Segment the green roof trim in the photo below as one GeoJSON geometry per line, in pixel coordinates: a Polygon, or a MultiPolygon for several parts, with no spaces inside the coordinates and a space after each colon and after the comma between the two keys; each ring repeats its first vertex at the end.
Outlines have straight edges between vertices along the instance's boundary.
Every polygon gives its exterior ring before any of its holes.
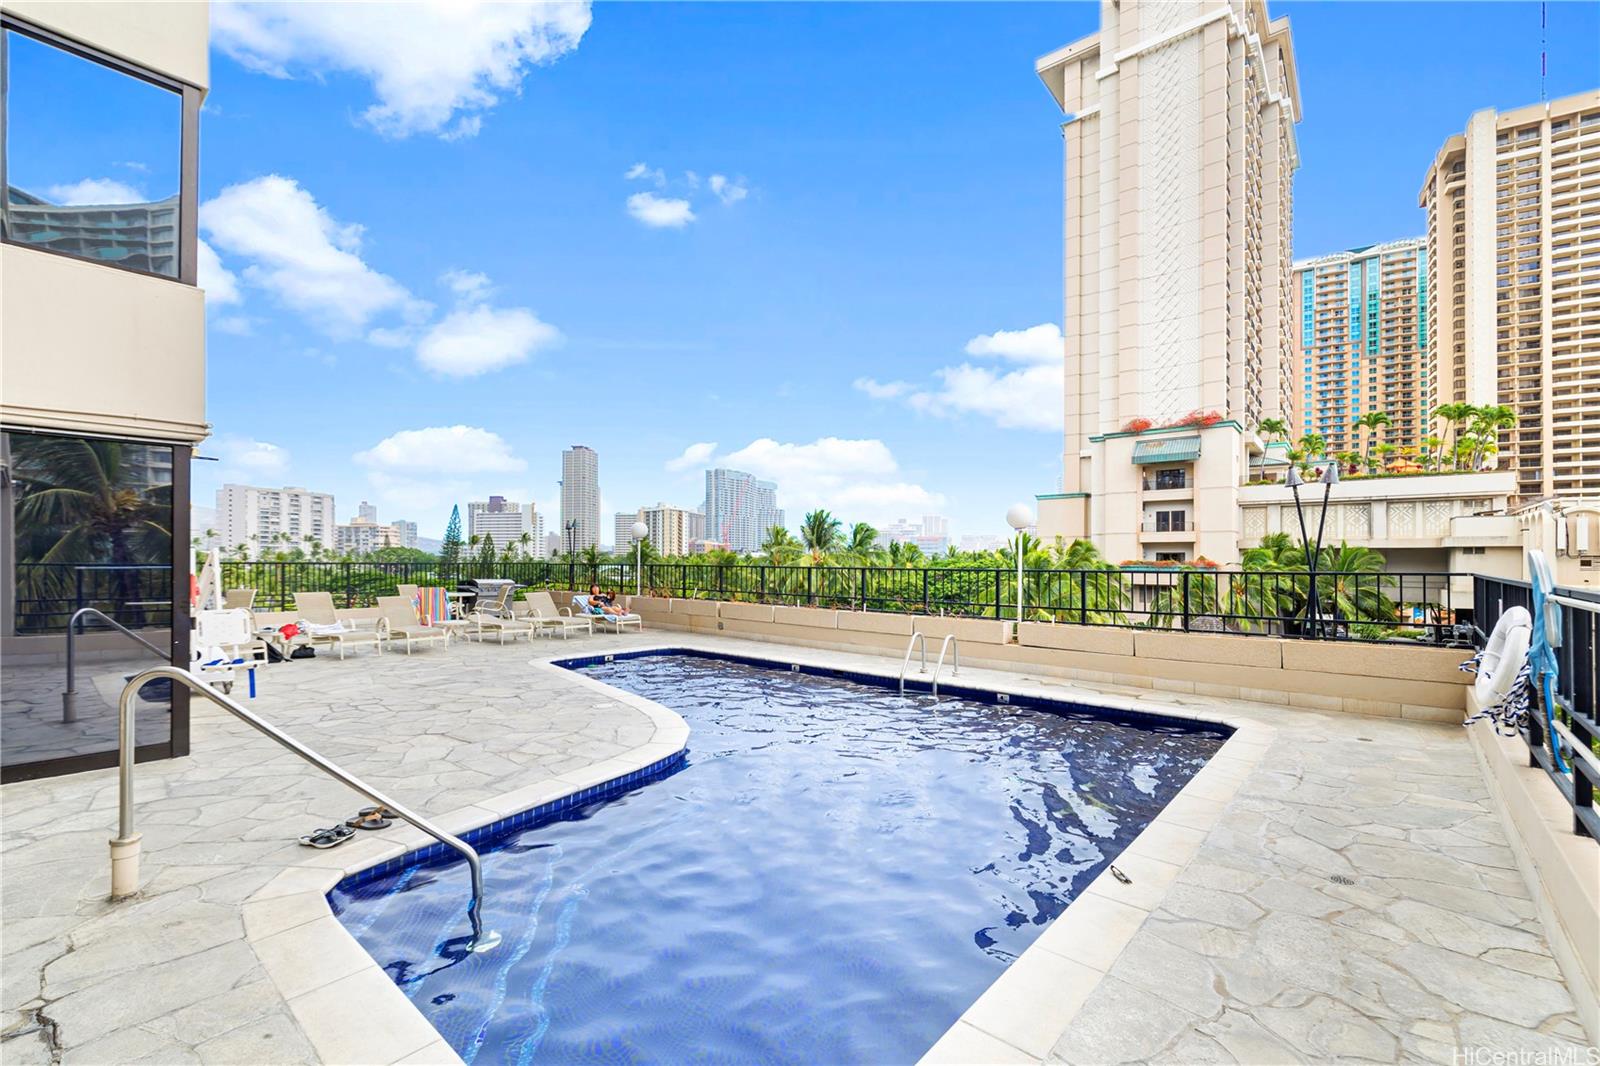
{"type": "Polygon", "coordinates": [[[1042,500],[1087,498],[1089,494],[1084,492],[1075,492],[1071,493],[1062,493],[1036,494],[1035,500],[1042,500]]]}
{"type": "Polygon", "coordinates": [[[1201,442],[1199,434],[1181,437],[1170,437],[1152,440],[1142,440],[1135,443],[1132,462],[1137,465],[1195,461],[1199,458],[1201,442]]]}

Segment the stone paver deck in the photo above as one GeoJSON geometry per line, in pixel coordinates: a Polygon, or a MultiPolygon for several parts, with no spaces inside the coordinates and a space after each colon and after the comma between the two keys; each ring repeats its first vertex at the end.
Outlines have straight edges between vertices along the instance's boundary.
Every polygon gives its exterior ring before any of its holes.
{"type": "MultiPolygon", "coordinates": [[[[1285,1062],[1336,1059],[1453,1061],[1457,1047],[1572,1049],[1585,1042],[1461,729],[967,668],[961,679],[1093,701],[1098,694],[1271,722],[1276,739],[1203,840],[1174,841],[1168,893],[1115,960],[1085,959],[1098,979],[1061,990],[1065,1023],[1051,1030],[1051,1061],[1285,1062]]],[[[313,1048],[244,935],[243,901],[306,854],[293,837],[346,816],[359,802],[347,791],[228,717],[196,701],[191,758],[139,766],[138,805],[147,887],[139,900],[109,905],[106,842],[115,825],[116,775],[109,770],[3,788],[3,1005],[8,1025],[0,1053],[5,1062],[315,1062],[313,1048]]],[[[650,721],[636,709],[532,664],[526,643],[297,663],[264,672],[258,710],[318,750],[431,815],[603,761],[649,739],[650,721]]],[[[658,632],[536,643],[538,658],[665,643],[891,672],[884,658],[658,632]]],[[[973,1029],[961,1061],[1027,1061],[1034,1057],[973,1029]]]]}

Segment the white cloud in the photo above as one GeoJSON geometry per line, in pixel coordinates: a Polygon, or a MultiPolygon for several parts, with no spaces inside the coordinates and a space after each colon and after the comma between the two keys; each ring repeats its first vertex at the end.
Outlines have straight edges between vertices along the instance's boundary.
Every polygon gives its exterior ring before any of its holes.
{"type": "Polygon", "coordinates": [[[624,173],[625,180],[644,180],[652,182],[659,188],[664,188],[667,183],[667,179],[663,170],[659,168],[651,168],[642,162],[637,162],[624,173]]]}
{"type": "Polygon", "coordinates": [[[666,469],[670,471],[683,471],[702,466],[709,462],[715,451],[717,446],[716,442],[700,442],[689,445],[682,454],[664,463],[666,469]]]}
{"type": "Polygon", "coordinates": [[[297,181],[277,174],[230,186],[200,207],[200,223],[217,249],[250,261],[241,274],[248,283],[267,289],[292,310],[303,313],[336,338],[356,335],[380,314],[397,313],[410,322],[425,316],[429,305],[415,299],[403,285],[368,266],[359,254],[364,229],[358,225],[338,223],[297,181]]]}
{"type": "Polygon", "coordinates": [[[241,298],[237,277],[223,265],[215,250],[204,239],[197,242],[197,255],[196,260],[198,285],[205,292],[207,305],[214,306],[239,303],[241,298]]]}
{"type": "Polygon", "coordinates": [[[138,189],[124,182],[108,178],[87,178],[74,183],[51,185],[46,191],[47,198],[60,205],[107,205],[141,203],[148,202],[148,198],[138,189]]]}
{"type": "Polygon", "coordinates": [[[522,362],[537,352],[558,345],[563,338],[559,330],[543,321],[527,308],[498,309],[479,304],[457,308],[428,330],[417,345],[417,357],[422,366],[439,374],[457,377],[474,376],[522,362]]]}
{"type": "Polygon", "coordinates": [[[997,372],[993,369],[965,364],[936,371],[942,385],[936,390],[917,392],[906,398],[913,408],[937,415],[976,414],[990,419],[1003,428],[1018,428],[1060,432],[1064,425],[1063,402],[1063,362],[1050,365],[1038,365],[1015,371],[997,372]]]}
{"type": "Polygon", "coordinates": [[[979,335],[968,342],[965,348],[967,354],[975,356],[993,356],[1022,362],[1039,363],[1064,363],[1064,342],[1060,327],[1051,322],[1021,330],[1011,331],[1000,330],[988,335],[979,335]]]}
{"type": "Polygon", "coordinates": [[[934,508],[944,504],[944,497],[904,478],[889,447],[879,439],[842,439],[828,436],[806,444],[783,443],[764,437],[717,460],[718,465],[743,470],[778,483],[780,503],[789,511],[786,517],[796,524],[803,512],[820,506],[828,508],[847,521],[886,521],[919,508],[934,508]]]}
{"type": "Polygon", "coordinates": [[[588,3],[501,2],[497,3],[440,2],[395,4],[236,2],[214,3],[211,18],[212,40],[223,52],[250,68],[280,78],[307,76],[320,79],[335,71],[349,72],[369,81],[377,100],[362,113],[362,119],[384,136],[404,137],[417,133],[435,133],[447,139],[473,136],[481,126],[482,116],[506,94],[516,94],[531,67],[549,64],[575,49],[592,22],[588,3]]]}
{"type": "Polygon", "coordinates": [[[224,333],[237,336],[247,336],[253,332],[254,321],[244,315],[227,315],[216,318],[212,323],[212,328],[224,333]]]}
{"type": "Polygon", "coordinates": [[[209,450],[215,453],[220,462],[221,473],[250,480],[271,480],[281,477],[287,470],[290,458],[288,451],[274,444],[240,436],[222,435],[214,439],[209,450]]]}
{"type": "Polygon", "coordinates": [[[632,217],[651,228],[682,228],[697,218],[688,200],[668,197],[660,197],[650,192],[639,192],[627,198],[627,210],[632,217]]]}
{"type": "Polygon", "coordinates": [[[857,378],[853,387],[877,399],[900,399],[913,409],[935,416],[975,415],[991,420],[1000,427],[1059,432],[1063,427],[1064,351],[1061,329],[1051,322],[1020,330],[1002,330],[972,338],[964,348],[969,355],[995,358],[1028,364],[1018,369],[999,369],[967,362],[933,371],[938,384],[922,389],[903,381],[879,382],[871,378],[857,378]]]}
{"type": "Polygon", "coordinates": [[[725,205],[731,205],[746,198],[749,194],[748,188],[743,178],[731,180],[721,174],[712,174],[709,179],[709,187],[713,194],[725,205]]]}
{"type": "Polygon", "coordinates": [[[440,282],[453,292],[458,298],[464,301],[477,302],[487,298],[492,291],[490,279],[483,273],[452,270],[441,275],[440,282]]]}
{"type": "Polygon", "coordinates": [[[477,427],[457,425],[400,431],[353,457],[356,463],[366,467],[374,496],[394,513],[425,515],[472,498],[482,498],[491,492],[512,493],[504,483],[506,476],[524,471],[528,464],[513,453],[509,444],[496,433],[477,427]]]}
{"type": "Polygon", "coordinates": [[[911,391],[913,387],[910,383],[902,381],[881,382],[869,377],[856,378],[853,383],[853,387],[873,398],[881,400],[897,398],[911,391]]]}
{"type": "Polygon", "coordinates": [[[403,474],[441,473],[446,474],[509,473],[526,469],[526,462],[514,455],[508,443],[497,434],[482,428],[459,425],[445,427],[433,427],[399,431],[353,457],[355,462],[376,471],[403,474]]]}

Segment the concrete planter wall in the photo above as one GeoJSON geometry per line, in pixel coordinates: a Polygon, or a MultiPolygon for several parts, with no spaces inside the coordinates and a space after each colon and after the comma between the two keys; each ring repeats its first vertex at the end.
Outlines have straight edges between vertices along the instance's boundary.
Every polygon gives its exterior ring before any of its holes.
{"type": "Polygon", "coordinates": [[[848,611],[636,596],[630,602],[649,627],[732,636],[829,649],[899,656],[913,632],[922,632],[934,647],[948,634],[958,637],[964,662],[1038,671],[1075,679],[1296,706],[1312,709],[1458,723],[1464,711],[1464,691],[1471,678],[1456,669],[1465,655],[1460,650],[1373,644],[1340,644],[1252,637],[1034,623],[1021,625],[1021,645],[1007,642],[1010,624],[993,620],[848,611]]]}

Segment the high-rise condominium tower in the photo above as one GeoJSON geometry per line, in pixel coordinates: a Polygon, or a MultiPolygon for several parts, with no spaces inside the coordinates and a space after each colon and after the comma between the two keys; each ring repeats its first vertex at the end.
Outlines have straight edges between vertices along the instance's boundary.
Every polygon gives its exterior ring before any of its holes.
{"type": "Polygon", "coordinates": [[[1288,20],[1269,21],[1263,0],[1102,0],[1100,32],[1039,59],[1036,69],[1065,115],[1065,376],[1062,492],[1041,496],[1041,534],[1092,537],[1111,558],[1236,558],[1237,492],[1258,424],[1267,417],[1297,421],[1290,260],[1291,180],[1298,163],[1294,126],[1301,113],[1288,20]]]}
{"type": "Polygon", "coordinates": [[[327,550],[335,550],[337,545],[335,503],[333,495],[295,487],[269,488],[228,483],[216,490],[216,525],[220,542],[226,550],[245,544],[253,559],[275,550],[305,549],[312,540],[327,550]]]}
{"type": "Polygon", "coordinates": [[[1600,275],[1600,94],[1599,90],[1501,113],[1486,109],[1471,116],[1464,133],[1448,138],[1428,171],[1418,201],[1428,212],[1430,357],[1438,366],[1439,402],[1510,406],[1515,424],[1501,431],[1501,447],[1517,477],[1520,498],[1600,494],[1600,275]]]}
{"type": "Polygon", "coordinates": [[[1428,359],[1427,256],[1425,238],[1410,238],[1295,262],[1294,267],[1297,308],[1294,320],[1300,370],[1303,432],[1323,437],[1327,453],[1365,450],[1369,438],[1402,449],[1417,449],[1429,434],[1434,400],[1435,373],[1428,359]],[[1375,411],[1389,415],[1392,424],[1373,433],[1355,426],[1356,420],[1375,411]]]}
{"type": "Polygon", "coordinates": [[[490,496],[487,501],[472,501],[468,503],[468,538],[489,536],[498,550],[514,545],[533,553],[536,546],[533,504],[525,509],[520,502],[508,500],[501,496],[490,496]],[[525,542],[521,539],[525,533],[529,539],[525,542]]]}
{"type": "Polygon", "coordinates": [[[575,445],[562,453],[561,512],[560,545],[564,553],[580,552],[589,547],[600,547],[601,504],[598,480],[598,455],[593,449],[582,445],[575,445]]]}
{"type": "Polygon", "coordinates": [[[747,553],[759,551],[770,528],[784,525],[784,512],[776,506],[777,484],[758,479],[746,472],[717,468],[705,472],[704,535],[708,540],[726,544],[733,551],[747,553]]]}

